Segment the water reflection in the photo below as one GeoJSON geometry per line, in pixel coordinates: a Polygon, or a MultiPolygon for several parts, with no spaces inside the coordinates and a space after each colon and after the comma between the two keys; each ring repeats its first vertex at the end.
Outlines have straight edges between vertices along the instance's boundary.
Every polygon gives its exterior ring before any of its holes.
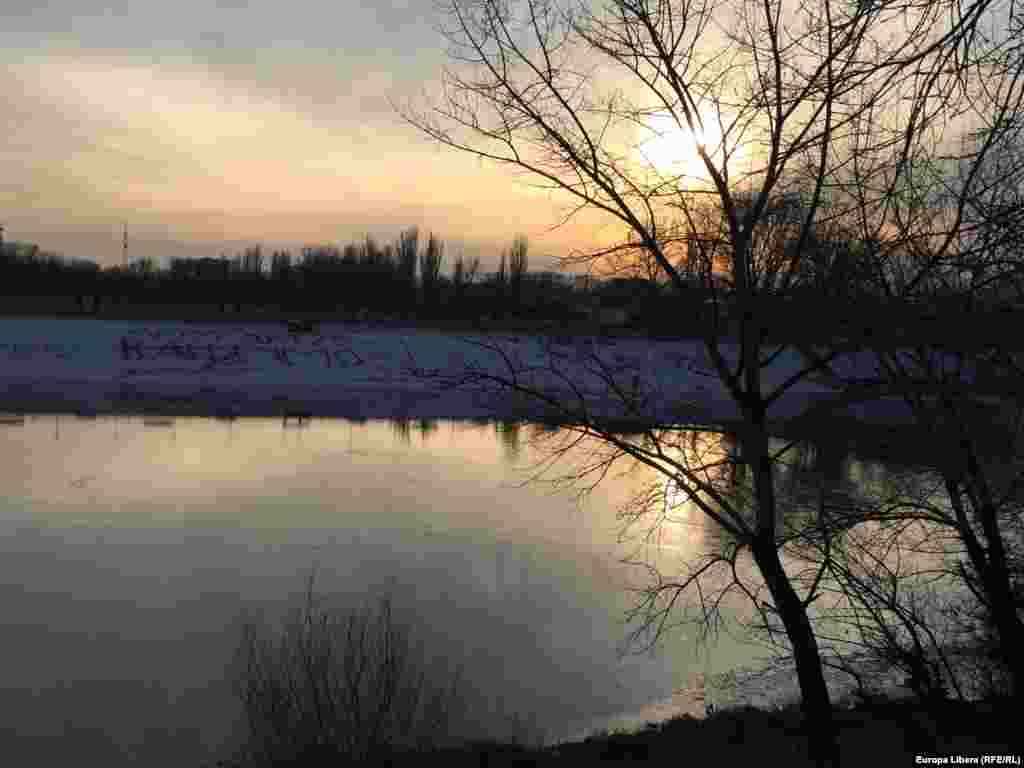
{"type": "MultiPolygon", "coordinates": [[[[648,485],[623,503],[619,516],[631,535],[624,538],[637,545],[630,559],[646,568],[651,578],[637,590],[645,596],[643,615],[651,618],[678,597],[676,588],[701,568],[704,600],[727,594],[737,580],[749,592],[764,591],[764,583],[734,528],[755,528],[753,479],[735,434],[707,430],[679,429],[657,435],[660,463],[664,468],[679,467],[676,477],[647,470],[648,485]],[[717,524],[701,507],[729,522],[733,528],[717,524]]],[[[856,456],[844,435],[828,435],[801,441],[771,439],[776,507],[776,532],[790,539],[783,549],[783,563],[795,576],[802,571],[815,576],[818,554],[819,523],[845,519],[854,512],[876,509],[897,497],[940,508],[946,505],[940,483],[931,484],[935,476],[919,468],[888,465],[856,456]]],[[[932,523],[909,527],[884,545],[889,553],[881,561],[903,575],[931,573],[956,552],[956,541],[932,523]]],[[[738,595],[722,604],[729,615],[742,621],[754,616],[748,600],[738,595]]],[[[860,523],[857,527],[858,546],[888,535],[879,523],[860,523]]],[[[836,625],[824,610],[820,612],[824,631],[832,632],[836,625]]],[[[832,610],[847,606],[834,591],[832,610]]],[[[655,442],[649,434],[636,439],[648,448],[655,442]]],[[[838,585],[827,576],[820,586],[834,590],[838,585]]]]}
{"type": "MultiPolygon", "coordinates": [[[[46,494],[52,468],[80,463],[90,471],[68,473],[77,476],[105,477],[98,468],[118,466],[106,475],[110,494],[131,490],[140,469],[169,476],[192,471],[205,481],[217,476],[228,483],[241,480],[260,464],[272,479],[292,460],[326,451],[335,456],[340,441],[348,454],[399,448],[403,458],[411,448],[427,448],[430,455],[442,458],[514,465],[531,463],[551,447],[544,437],[560,436],[563,431],[552,425],[514,422],[450,421],[389,419],[390,440],[378,422],[326,420],[294,430],[284,423],[270,419],[213,420],[194,418],[103,416],[84,414],[62,422],[61,416],[6,416],[8,426],[31,427],[53,419],[52,442],[62,446],[41,454],[18,449],[18,440],[0,446],[10,452],[8,462],[21,468],[19,484],[34,493],[46,494]],[[443,429],[451,436],[447,443],[435,439],[443,429]],[[266,440],[276,433],[278,445],[272,448],[266,440]],[[93,442],[94,450],[80,444],[86,439],[93,442]],[[360,448],[360,436],[369,442],[360,448]]],[[[855,455],[842,438],[796,441],[772,440],[770,446],[775,453],[776,488],[784,500],[779,512],[819,500],[822,492],[840,497],[867,490],[876,493],[901,477],[896,467],[855,455]]],[[[672,436],[661,435],[664,453],[713,487],[720,496],[740,509],[750,508],[751,478],[735,436],[727,432],[681,428],[672,436]]],[[[691,527],[704,518],[691,509],[677,481],[646,468],[635,466],[632,482],[619,485],[633,493],[652,478],[662,487],[648,502],[660,510],[655,519],[670,523],[670,511],[682,511],[691,527]]],[[[703,494],[703,500],[715,508],[718,500],[703,494]]],[[[593,444],[585,441],[578,449],[586,453],[593,444]]],[[[30,431],[20,432],[21,438],[34,439],[30,431]]]]}
{"type": "Polygon", "coordinates": [[[521,432],[521,423],[514,421],[497,421],[494,426],[496,434],[504,449],[506,459],[510,462],[515,463],[520,459],[521,455],[520,446],[523,439],[521,432]]]}
{"type": "MultiPolygon", "coordinates": [[[[5,754],[57,761],[56,745],[95,751],[101,732],[118,744],[141,743],[139,734],[152,722],[173,722],[200,731],[211,748],[225,739],[233,700],[221,683],[234,638],[230,618],[250,606],[283,611],[313,561],[322,563],[323,588],[343,602],[396,584],[407,614],[418,617],[430,642],[465,654],[477,713],[490,713],[475,725],[500,737],[506,714],[536,712],[546,726],[631,706],[672,689],[687,649],[641,663],[619,663],[615,654],[623,605],[612,516],[599,508],[583,515],[568,501],[516,487],[520,479],[509,462],[510,436],[496,441],[493,425],[424,423],[408,431],[385,423],[317,422],[301,430],[287,428],[277,419],[240,419],[233,422],[182,418],[156,428],[135,417],[71,420],[32,416],[0,442],[0,478],[7,492],[0,506],[0,588],[6,604],[0,652],[22,661],[4,683],[23,696],[30,690],[46,706],[21,709],[11,726],[18,735],[5,754]],[[57,727],[65,718],[76,725],[66,733],[57,727]],[[86,712],[85,699],[105,704],[86,712]],[[395,439],[416,432],[420,440],[395,439]]],[[[178,764],[190,756],[153,753],[147,765],[178,764]]]]}
{"type": "Polygon", "coordinates": [[[394,435],[403,445],[412,445],[412,437],[414,430],[422,443],[426,443],[439,427],[436,419],[423,419],[393,418],[388,421],[394,435]]]}
{"type": "Polygon", "coordinates": [[[390,420],[392,430],[398,440],[406,445],[411,445],[411,420],[402,418],[397,418],[390,420]]]}
{"type": "MultiPolygon", "coordinates": [[[[677,690],[695,671],[720,671],[757,657],[759,652],[724,636],[711,659],[699,660],[692,635],[678,635],[659,655],[618,658],[626,628],[622,618],[641,575],[621,563],[638,550],[665,571],[730,543],[722,531],[686,499],[678,484],[642,465],[606,478],[580,507],[570,495],[522,485],[550,441],[565,434],[552,424],[422,421],[358,422],[317,419],[297,430],[277,419],[220,420],[176,417],[168,424],[135,417],[28,417],[0,432],[0,555],[0,596],[5,606],[0,653],[19,660],[5,680],[9,698],[31,693],[39,706],[6,708],[15,720],[4,754],[32,756],[36,765],[67,758],[52,744],[98,754],[100,737],[137,746],[147,765],[178,765],[228,741],[234,703],[223,677],[236,639],[236,618],[252,608],[280,615],[303,589],[303,575],[319,562],[322,588],[341,604],[396,588],[399,606],[421,626],[427,644],[437,653],[457,653],[467,668],[479,730],[501,738],[510,713],[532,713],[558,737],[577,720],[629,710],[677,690]],[[187,734],[177,752],[139,734],[161,721],[187,734]],[[648,538],[622,538],[622,511],[630,502],[641,512],[633,533],[650,532],[648,538]]],[[[839,444],[795,449],[777,469],[795,498],[817,482],[845,487],[884,478],[887,469],[856,458],[839,444]]],[[[702,471],[734,503],[749,493],[749,478],[730,434],[682,428],[671,436],[676,459],[702,471]]]]}

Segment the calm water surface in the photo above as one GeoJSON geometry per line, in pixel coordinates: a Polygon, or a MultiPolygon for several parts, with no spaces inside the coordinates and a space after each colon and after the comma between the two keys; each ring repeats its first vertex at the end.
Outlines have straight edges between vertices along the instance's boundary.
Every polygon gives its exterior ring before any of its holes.
{"type": "MultiPolygon", "coordinates": [[[[202,766],[230,745],[239,712],[229,686],[229,665],[244,615],[280,616],[299,601],[312,567],[317,567],[317,587],[341,608],[390,591],[401,614],[416,621],[424,647],[461,666],[479,735],[514,737],[524,723],[549,740],[570,735],[579,723],[638,708],[685,685],[692,675],[749,663],[764,653],[727,635],[704,654],[685,632],[656,655],[618,655],[627,631],[622,614],[633,600],[626,588],[642,575],[620,562],[634,547],[619,540],[618,508],[652,476],[609,477],[580,508],[569,493],[523,482],[538,454],[514,431],[473,423],[439,422],[406,424],[315,420],[303,428],[284,427],[279,420],[245,419],[234,422],[179,418],[162,425],[131,417],[82,418],[46,415],[0,426],[0,605],[0,658],[3,662],[1,753],[21,764],[52,764],[85,756],[95,765],[202,766]]],[[[684,514],[664,534],[657,558],[684,558],[702,551],[709,534],[698,513],[684,514]]],[[[878,467],[846,462],[835,471],[862,480],[878,467]]]]}

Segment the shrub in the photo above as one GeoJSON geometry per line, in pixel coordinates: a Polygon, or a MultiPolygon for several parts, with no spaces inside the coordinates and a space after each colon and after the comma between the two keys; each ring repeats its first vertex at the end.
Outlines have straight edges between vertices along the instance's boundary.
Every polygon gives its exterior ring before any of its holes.
{"type": "Polygon", "coordinates": [[[234,688],[242,703],[245,731],[239,757],[247,765],[313,765],[374,760],[394,751],[435,749],[448,741],[456,710],[457,675],[444,685],[428,684],[423,661],[412,645],[410,627],[396,622],[390,595],[345,614],[323,608],[310,580],[303,604],[275,628],[250,619],[244,623],[234,688]]]}

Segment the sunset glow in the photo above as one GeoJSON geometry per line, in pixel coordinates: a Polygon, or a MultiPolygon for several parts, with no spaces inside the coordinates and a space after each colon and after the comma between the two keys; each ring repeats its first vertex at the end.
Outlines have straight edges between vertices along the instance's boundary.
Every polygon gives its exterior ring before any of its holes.
{"type": "MultiPolygon", "coordinates": [[[[7,170],[0,182],[0,220],[6,240],[35,243],[45,250],[110,266],[120,261],[123,227],[129,231],[129,258],[147,256],[166,264],[170,258],[216,256],[256,244],[298,252],[305,245],[349,242],[370,235],[386,243],[410,225],[436,233],[450,244],[450,251],[480,257],[484,270],[495,269],[500,252],[518,231],[528,234],[538,269],[542,257],[589,244],[584,225],[575,223],[549,233],[560,212],[548,199],[510,182],[501,169],[459,153],[442,151],[397,117],[390,101],[409,98],[438,72],[442,60],[426,24],[397,25],[398,38],[410,41],[406,54],[396,51],[385,68],[376,56],[375,19],[349,18],[344,25],[323,20],[339,37],[336,48],[275,42],[270,48],[257,45],[261,29],[246,27],[253,40],[234,50],[208,47],[198,24],[186,49],[154,44],[140,30],[154,27],[142,6],[134,19],[130,12],[118,25],[141,28],[111,47],[84,35],[73,43],[54,38],[21,45],[17,24],[6,24],[0,36],[6,43],[0,77],[11,119],[0,148],[7,170]],[[515,227],[509,225],[508,210],[517,210],[515,227]]],[[[270,40],[282,19],[264,19],[270,40]]]]}
{"type": "Polygon", "coordinates": [[[703,128],[695,132],[685,125],[680,125],[676,118],[666,112],[661,112],[648,119],[646,127],[640,131],[640,153],[653,170],[662,175],[682,175],[699,178],[707,178],[707,169],[698,147],[702,147],[715,159],[716,155],[720,156],[721,132],[716,122],[711,119],[703,119],[703,128]]]}

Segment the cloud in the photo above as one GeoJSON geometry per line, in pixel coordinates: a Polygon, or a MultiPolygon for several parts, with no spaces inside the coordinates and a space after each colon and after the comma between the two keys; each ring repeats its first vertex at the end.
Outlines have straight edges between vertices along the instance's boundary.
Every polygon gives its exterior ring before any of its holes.
{"type": "Polygon", "coordinates": [[[40,44],[0,49],[0,81],[10,128],[0,139],[0,202],[10,238],[37,241],[42,247],[109,263],[124,220],[153,257],[190,251],[205,256],[215,243],[261,242],[295,246],[315,242],[343,242],[370,233],[387,239],[411,224],[480,246],[486,262],[520,230],[534,238],[558,219],[558,208],[511,183],[507,172],[468,155],[439,147],[400,119],[391,106],[420,91],[439,69],[444,57],[422,11],[395,2],[373,13],[362,8],[318,19],[309,5],[257,6],[238,23],[237,40],[221,48],[208,43],[200,30],[223,28],[242,11],[222,3],[207,16],[190,15],[198,7],[193,0],[162,6],[144,21],[136,6],[110,5],[109,28],[95,22],[97,11],[87,1],[75,6],[76,20],[85,20],[80,41],[61,37],[66,26],[46,9],[28,14],[0,31],[0,42],[36,36],[40,44]],[[304,48],[294,39],[301,29],[314,42],[304,48]],[[167,42],[177,31],[185,35],[176,45],[167,42]]]}

